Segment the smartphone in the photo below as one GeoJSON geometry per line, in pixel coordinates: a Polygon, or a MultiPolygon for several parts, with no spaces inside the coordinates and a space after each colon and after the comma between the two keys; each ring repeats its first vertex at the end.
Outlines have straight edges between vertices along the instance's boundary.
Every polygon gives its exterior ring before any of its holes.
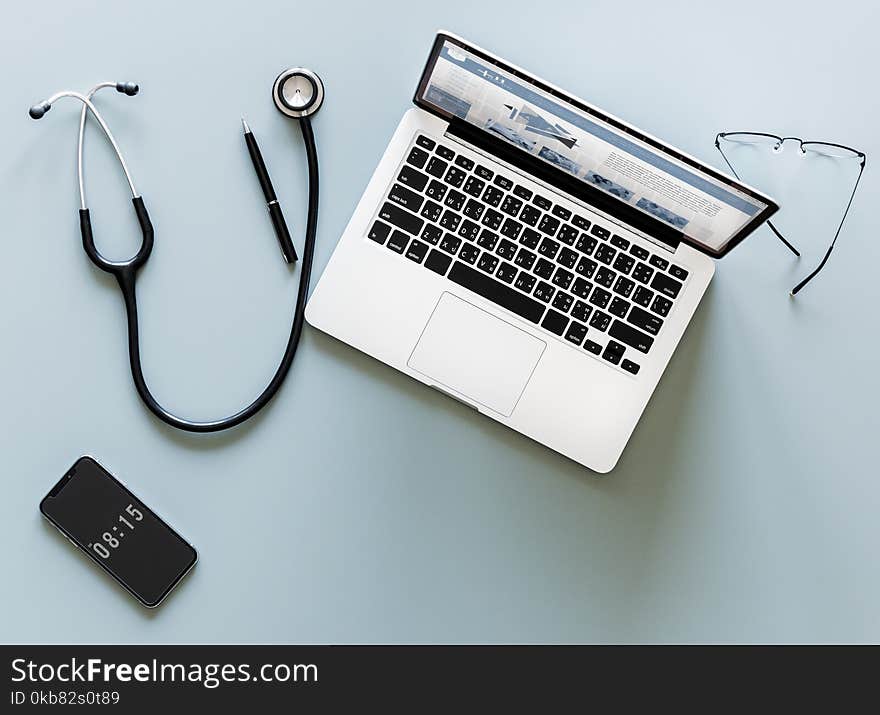
{"type": "Polygon", "coordinates": [[[194,547],[184,539],[93,458],[84,456],[77,460],[40,503],[40,511],[64,536],[87,555],[142,604],[150,609],[158,606],[197,562],[197,553],[194,547]]]}

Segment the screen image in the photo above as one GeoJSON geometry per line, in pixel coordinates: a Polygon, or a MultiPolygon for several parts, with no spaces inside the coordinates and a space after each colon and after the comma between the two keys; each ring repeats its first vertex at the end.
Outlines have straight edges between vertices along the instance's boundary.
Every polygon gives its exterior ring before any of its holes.
{"type": "Polygon", "coordinates": [[[43,514],[124,586],[147,606],[157,605],[196,561],[195,550],[94,460],[84,457],[77,462],[40,505],[43,514]]]}
{"type": "Polygon", "coordinates": [[[674,229],[713,252],[719,252],[748,224],[769,207],[768,203],[695,168],[629,133],[468,50],[446,39],[440,48],[421,95],[421,101],[494,135],[674,229]]]}

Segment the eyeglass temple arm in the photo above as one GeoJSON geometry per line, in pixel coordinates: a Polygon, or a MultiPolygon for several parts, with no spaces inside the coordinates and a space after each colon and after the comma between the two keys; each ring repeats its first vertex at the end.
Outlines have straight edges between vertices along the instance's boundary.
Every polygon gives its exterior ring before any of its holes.
{"type": "MultiPolygon", "coordinates": [[[[772,222],[768,220],[767,224],[776,237],[799,258],[801,255],[799,251],[782,235],[772,222]]],[[[716,135],[715,145],[722,156],[726,164],[737,179],[741,179],[722,150],[720,143],[720,139],[723,135],[723,132],[716,135]]]]}
{"type": "Polygon", "coordinates": [[[839,224],[833,240],[822,260],[815,270],[814,270],[791,290],[790,296],[794,297],[799,292],[822,270],[831,254],[853,201],[861,178],[865,167],[866,159],[864,153],[861,157],[860,170],[853,189],[842,218],[839,224]]]}

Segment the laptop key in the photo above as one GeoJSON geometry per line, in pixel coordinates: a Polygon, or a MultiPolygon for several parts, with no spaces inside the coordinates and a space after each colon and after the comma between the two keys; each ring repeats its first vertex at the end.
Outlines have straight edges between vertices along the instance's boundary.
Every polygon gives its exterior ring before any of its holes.
{"type": "Polygon", "coordinates": [[[477,240],[477,244],[482,248],[486,250],[493,250],[498,240],[499,235],[485,228],[481,230],[479,238],[477,240]]]}
{"type": "Polygon", "coordinates": [[[532,198],[533,192],[525,187],[518,185],[514,188],[513,192],[516,196],[525,200],[526,202],[532,198]]]}
{"type": "Polygon", "coordinates": [[[443,231],[439,227],[432,224],[427,224],[422,232],[421,238],[432,245],[437,245],[442,237],[443,231]]]}
{"type": "Polygon", "coordinates": [[[425,202],[420,215],[427,220],[435,222],[439,220],[443,210],[441,205],[429,199],[425,202]]]}
{"type": "Polygon", "coordinates": [[[542,327],[559,336],[563,334],[569,321],[565,315],[557,312],[551,308],[548,311],[541,324],[542,327]]]}
{"type": "Polygon", "coordinates": [[[568,246],[574,245],[578,237],[579,231],[569,224],[564,224],[560,227],[557,238],[568,246]]]}
{"type": "Polygon", "coordinates": [[[557,293],[552,303],[553,307],[566,314],[573,304],[574,298],[570,295],[560,290],[557,293]]]}
{"type": "Polygon", "coordinates": [[[653,266],[661,270],[666,270],[669,264],[669,261],[661,257],[656,255],[652,255],[649,262],[653,266]]]}
{"type": "Polygon", "coordinates": [[[466,200],[466,196],[460,192],[459,192],[454,189],[450,189],[444,202],[445,205],[457,211],[461,210],[466,200]]]}
{"type": "Polygon", "coordinates": [[[605,308],[608,304],[611,298],[611,294],[607,291],[599,287],[596,287],[588,301],[599,308],[605,308]]]}
{"type": "Polygon", "coordinates": [[[429,156],[427,152],[417,147],[413,147],[407,157],[406,162],[421,169],[425,164],[429,156]]]}
{"type": "Polygon", "coordinates": [[[553,217],[548,214],[544,214],[539,224],[538,229],[549,236],[554,236],[560,225],[559,219],[553,217]]]}
{"type": "Polygon", "coordinates": [[[588,255],[592,254],[598,242],[595,238],[585,233],[582,233],[579,238],[575,246],[577,250],[588,255]]]}
{"type": "Polygon", "coordinates": [[[647,284],[654,272],[654,269],[645,264],[640,262],[636,266],[632,273],[632,277],[639,282],[647,284]]]}
{"type": "Polygon", "coordinates": [[[594,224],[590,231],[593,235],[603,240],[607,240],[610,235],[610,231],[604,227],[594,224]]]}
{"type": "Polygon", "coordinates": [[[507,195],[499,209],[510,216],[517,216],[523,204],[522,200],[516,198],[511,195],[507,195]]]}
{"type": "Polygon", "coordinates": [[[576,272],[588,278],[592,277],[598,265],[595,261],[585,257],[582,257],[578,263],[575,269],[576,272]]]}
{"type": "Polygon", "coordinates": [[[553,277],[552,282],[559,287],[564,289],[568,289],[572,282],[574,275],[570,272],[561,267],[558,267],[553,277]]]}
{"type": "Polygon", "coordinates": [[[584,231],[588,230],[591,224],[591,222],[585,218],[579,215],[575,214],[571,220],[574,225],[580,229],[584,231]]]}
{"type": "Polygon", "coordinates": [[[587,327],[584,325],[573,320],[569,325],[565,335],[566,340],[579,346],[583,341],[587,333],[587,327]]]}
{"type": "Polygon", "coordinates": [[[572,291],[578,296],[585,299],[588,297],[594,285],[580,277],[576,278],[572,287],[572,291]]]}
{"type": "Polygon", "coordinates": [[[663,273],[657,272],[654,277],[650,285],[655,290],[662,293],[671,298],[676,298],[679,292],[682,287],[682,283],[663,273]]]}
{"type": "Polygon", "coordinates": [[[482,223],[486,226],[493,230],[498,230],[504,218],[502,213],[490,208],[488,208],[483,216],[482,223]]]}
{"type": "Polygon", "coordinates": [[[482,180],[474,176],[470,176],[465,183],[463,187],[464,192],[474,197],[479,197],[485,186],[485,182],[482,180]]]}
{"type": "Polygon", "coordinates": [[[646,335],[640,331],[616,318],[609,331],[609,335],[619,341],[644,353],[648,352],[653,343],[654,339],[646,335]]]}
{"type": "Polygon", "coordinates": [[[600,344],[588,339],[584,344],[584,348],[591,353],[596,355],[600,355],[602,350],[602,346],[600,344]]]}
{"type": "Polygon", "coordinates": [[[397,253],[403,253],[409,241],[409,236],[403,232],[398,230],[394,230],[387,242],[386,246],[397,253]]]}
{"type": "Polygon", "coordinates": [[[389,199],[394,202],[414,212],[418,212],[424,200],[419,194],[399,184],[394,184],[389,194],[389,199]]]}
{"type": "Polygon", "coordinates": [[[651,305],[650,309],[654,312],[664,317],[668,315],[672,305],[671,301],[659,295],[657,295],[651,305]]]}
{"type": "Polygon", "coordinates": [[[594,279],[599,285],[609,288],[613,285],[616,274],[610,269],[602,265],[596,273],[594,279]]]}
{"type": "Polygon", "coordinates": [[[631,280],[623,276],[619,276],[612,290],[616,293],[624,297],[629,297],[633,290],[636,284],[631,280]]]}
{"type": "Polygon", "coordinates": [[[453,166],[449,168],[444,179],[445,182],[457,188],[461,187],[468,174],[458,167],[453,166]]]}
{"type": "Polygon", "coordinates": [[[489,253],[484,252],[481,257],[477,265],[479,269],[487,273],[492,274],[499,263],[499,259],[495,256],[489,253]]]}
{"type": "Polygon", "coordinates": [[[386,201],[379,213],[379,218],[391,224],[396,227],[414,235],[418,235],[424,224],[424,220],[412,214],[400,207],[386,201]]]}
{"type": "Polygon", "coordinates": [[[419,135],[416,140],[416,144],[430,151],[434,149],[436,142],[429,138],[423,135],[419,135]]]}
{"type": "Polygon", "coordinates": [[[611,314],[619,318],[624,318],[629,310],[630,308],[630,303],[622,298],[618,297],[614,297],[609,305],[608,310],[611,314]]]}
{"type": "Polygon", "coordinates": [[[649,307],[651,300],[654,296],[654,292],[643,286],[639,286],[633,295],[633,301],[637,304],[643,307],[649,307]]]}
{"type": "Polygon", "coordinates": [[[598,261],[607,265],[610,265],[616,253],[616,249],[607,244],[603,244],[598,247],[595,252],[595,257],[598,261]]]}
{"type": "Polygon", "coordinates": [[[537,255],[525,248],[521,248],[516,256],[515,262],[518,266],[529,271],[537,258],[537,255]]]}
{"type": "Polygon", "coordinates": [[[529,321],[536,324],[540,321],[545,309],[544,305],[538,301],[485,274],[457,260],[450,271],[448,278],[454,282],[495,303],[529,321]]]}
{"type": "Polygon", "coordinates": [[[476,240],[480,229],[479,225],[466,218],[461,224],[458,230],[459,235],[467,240],[472,241],[476,240]]]}
{"type": "Polygon", "coordinates": [[[630,242],[626,239],[616,234],[611,237],[610,243],[621,250],[621,251],[625,251],[630,246],[630,242]]]}
{"type": "Polygon", "coordinates": [[[440,226],[449,231],[455,231],[457,228],[461,220],[461,216],[450,209],[447,209],[439,222],[440,226]]]}
{"type": "Polygon", "coordinates": [[[515,287],[527,293],[530,293],[535,284],[537,279],[532,275],[524,271],[520,271],[515,283],[515,287]]]}
{"type": "Polygon", "coordinates": [[[466,242],[461,248],[458,255],[460,259],[469,264],[474,264],[481,251],[474,245],[466,242]]]}
{"type": "Polygon", "coordinates": [[[390,233],[391,227],[381,221],[376,220],[368,233],[368,238],[378,243],[383,244],[390,233]]]}
{"type": "Polygon", "coordinates": [[[613,265],[614,268],[621,273],[628,274],[635,262],[635,258],[625,253],[619,253],[613,265]]]}
{"type": "Polygon", "coordinates": [[[442,145],[436,147],[435,153],[447,160],[452,160],[456,153],[451,149],[442,145]]]}
{"type": "Polygon", "coordinates": [[[434,156],[429,161],[425,169],[429,174],[437,178],[442,178],[448,165],[446,161],[434,156]]]}
{"type": "Polygon", "coordinates": [[[621,367],[626,371],[631,373],[634,375],[638,374],[640,366],[628,359],[624,358],[621,363],[621,367]]]}
{"type": "Polygon", "coordinates": [[[514,185],[511,180],[501,175],[496,175],[494,179],[494,183],[499,186],[503,189],[508,191],[512,189],[514,185]]]}
{"type": "Polygon", "coordinates": [[[429,176],[418,171],[410,166],[403,166],[398,176],[398,181],[408,186],[414,190],[422,192],[429,181],[429,176]]]}
{"type": "Polygon", "coordinates": [[[533,271],[540,277],[548,281],[553,274],[555,269],[555,264],[547,259],[542,257],[538,261],[533,271]]]}
{"type": "Polygon", "coordinates": [[[649,254],[648,250],[634,243],[630,248],[630,253],[640,260],[644,261],[648,260],[649,254]]]}
{"type": "Polygon", "coordinates": [[[409,259],[420,264],[422,262],[429,249],[429,245],[420,241],[417,239],[413,239],[408,248],[405,255],[409,259]]]}
{"type": "Polygon", "coordinates": [[[492,179],[494,175],[493,171],[486,167],[478,164],[475,169],[474,172],[476,175],[487,181],[492,179]]]}
{"type": "Polygon", "coordinates": [[[574,303],[571,313],[572,317],[585,323],[588,320],[593,308],[585,302],[579,300],[574,303]]]}
{"type": "Polygon", "coordinates": [[[425,192],[427,196],[437,201],[442,201],[448,189],[446,185],[434,179],[430,183],[426,191],[425,192]]]}
{"type": "Polygon", "coordinates": [[[533,293],[534,297],[547,304],[552,298],[556,290],[553,286],[546,282],[540,281],[535,289],[533,293]]]}
{"type": "Polygon", "coordinates": [[[536,249],[541,239],[541,235],[536,231],[530,228],[525,228],[520,239],[520,243],[530,249],[536,249]]]}
{"type": "Polygon", "coordinates": [[[451,233],[447,232],[440,244],[441,249],[453,255],[455,255],[462,243],[462,240],[451,233]]]}
{"type": "Polygon", "coordinates": [[[536,226],[542,214],[542,212],[533,205],[529,204],[529,205],[524,206],[518,218],[529,226],[536,226]]]}
{"type": "Polygon", "coordinates": [[[502,258],[506,260],[513,260],[513,259],[517,252],[518,247],[516,243],[506,239],[502,239],[497,249],[496,253],[502,258]]]}
{"type": "Polygon", "coordinates": [[[455,164],[461,167],[467,171],[470,171],[474,166],[474,161],[460,154],[455,160],[455,164]]]}
{"type": "Polygon", "coordinates": [[[504,196],[504,192],[497,188],[490,185],[486,189],[482,197],[484,201],[493,207],[497,207],[503,198],[504,196]]]}
{"type": "Polygon", "coordinates": [[[589,325],[598,330],[603,332],[607,330],[612,317],[600,310],[595,310],[594,314],[590,321],[589,325]]]}
{"type": "Polygon", "coordinates": [[[539,253],[551,260],[555,258],[560,248],[560,243],[549,238],[544,238],[538,248],[539,253]]]}
{"type": "MultiPolygon", "coordinates": [[[[642,309],[635,305],[626,321],[652,335],[657,335],[663,324],[663,319],[642,309]]],[[[623,317],[622,315],[617,317],[623,317]]]]}
{"type": "Polygon", "coordinates": [[[506,218],[500,230],[503,235],[511,239],[516,240],[518,237],[523,227],[523,225],[517,221],[511,218],[506,218]]]}
{"type": "Polygon", "coordinates": [[[565,221],[571,218],[572,212],[569,210],[559,205],[555,205],[552,210],[553,215],[558,217],[565,221]]]}
{"type": "Polygon", "coordinates": [[[676,265],[672,264],[669,268],[669,273],[674,277],[682,281],[686,279],[689,274],[687,270],[676,265]]]}
{"type": "Polygon", "coordinates": [[[612,339],[606,346],[602,356],[605,360],[613,364],[617,365],[620,361],[625,351],[625,347],[612,339]]]}
{"type": "Polygon", "coordinates": [[[444,275],[448,269],[452,261],[451,257],[436,249],[431,249],[430,253],[424,264],[428,269],[440,275],[444,275]]]}
{"type": "Polygon", "coordinates": [[[536,194],[532,199],[533,203],[538,206],[545,211],[549,211],[552,207],[552,202],[546,198],[536,194]]]}
{"type": "Polygon", "coordinates": [[[578,260],[579,256],[575,251],[567,247],[563,247],[557,257],[557,261],[562,265],[570,269],[574,267],[578,260]]]}
{"type": "Polygon", "coordinates": [[[482,203],[473,199],[469,199],[466,204],[463,210],[464,215],[476,221],[478,221],[482,215],[485,207],[482,203]]]}
{"type": "Polygon", "coordinates": [[[518,269],[510,263],[506,262],[502,262],[495,274],[496,278],[506,283],[511,283],[518,273],[518,269]]]}

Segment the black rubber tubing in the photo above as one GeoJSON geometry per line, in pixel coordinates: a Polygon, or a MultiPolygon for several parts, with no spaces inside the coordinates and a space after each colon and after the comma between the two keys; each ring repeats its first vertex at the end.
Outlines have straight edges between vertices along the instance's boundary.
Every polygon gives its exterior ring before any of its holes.
{"type": "Polygon", "coordinates": [[[138,271],[145,263],[153,247],[154,231],[142,198],[138,196],[132,200],[143,235],[142,245],[137,255],[129,261],[117,262],[107,260],[96,250],[88,209],[80,209],[80,223],[84,250],[95,265],[116,277],[123,296],[127,319],[130,369],[139,396],[150,411],[168,425],[187,432],[208,433],[226,430],[241,424],[259,412],[270,402],[281,386],[292,364],[302,332],[313,261],[317,227],[319,180],[317,150],[310,121],[307,117],[299,120],[306,150],[309,180],[308,209],[303,254],[300,264],[300,277],[291,330],[283,357],[270,382],[255,400],[239,411],[222,419],[200,422],[192,421],[176,416],[161,406],[151,393],[145,381],[140,360],[138,318],[136,295],[136,279],[138,271]]]}

